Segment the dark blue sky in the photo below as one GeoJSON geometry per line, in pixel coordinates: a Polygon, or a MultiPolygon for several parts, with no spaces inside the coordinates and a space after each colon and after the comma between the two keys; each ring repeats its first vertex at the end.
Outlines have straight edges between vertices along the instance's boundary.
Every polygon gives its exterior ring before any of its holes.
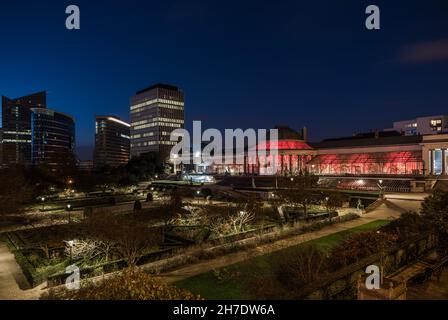
{"type": "Polygon", "coordinates": [[[188,125],[193,120],[202,120],[204,126],[221,128],[269,128],[277,124],[287,124],[296,129],[307,125],[312,140],[351,134],[358,131],[390,127],[392,121],[427,115],[448,113],[448,1],[362,1],[358,0],[294,1],[205,1],[136,1],[77,0],[65,1],[0,1],[0,95],[15,97],[42,90],[48,90],[48,106],[73,115],[77,121],[77,142],[82,158],[88,158],[93,143],[95,114],[114,114],[129,120],[129,97],[138,90],[157,82],[177,85],[184,90],[186,97],[186,118],[188,125]],[[365,7],[370,4],[378,4],[381,10],[381,31],[367,31],[364,25],[365,7]],[[65,30],[65,7],[70,4],[78,4],[81,11],[81,31],[65,30]]]}

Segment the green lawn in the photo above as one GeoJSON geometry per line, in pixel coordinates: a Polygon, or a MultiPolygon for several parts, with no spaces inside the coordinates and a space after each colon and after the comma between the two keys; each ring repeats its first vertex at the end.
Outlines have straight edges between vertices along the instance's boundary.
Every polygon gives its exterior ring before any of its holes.
{"type": "Polygon", "coordinates": [[[313,240],[264,255],[256,257],[213,271],[208,272],[179,281],[174,284],[178,287],[183,288],[200,295],[206,299],[234,299],[238,300],[251,298],[246,293],[248,287],[254,276],[273,274],[276,270],[277,265],[276,260],[282,255],[292,252],[302,246],[311,244],[324,251],[328,250],[340,243],[349,236],[353,234],[376,229],[390,222],[386,220],[377,220],[348,230],[346,230],[313,240]]]}

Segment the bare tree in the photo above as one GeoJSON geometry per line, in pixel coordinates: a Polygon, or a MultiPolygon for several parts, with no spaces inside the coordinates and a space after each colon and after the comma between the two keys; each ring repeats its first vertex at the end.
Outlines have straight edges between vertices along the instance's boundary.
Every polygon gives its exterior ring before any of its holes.
{"type": "Polygon", "coordinates": [[[108,261],[111,253],[114,248],[114,244],[98,240],[90,239],[76,239],[78,240],[73,240],[69,243],[66,243],[65,252],[66,256],[69,256],[75,260],[82,259],[89,260],[98,259],[101,261],[108,261]]]}
{"type": "Polygon", "coordinates": [[[295,252],[290,253],[279,262],[280,267],[277,276],[280,282],[289,288],[294,288],[298,289],[303,286],[308,284],[318,279],[326,272],[327,262],[326,256],[321,251],[310,245],[295,252]]]}
{"type": "Polygon", "coordinates": [[[130,267],[135,266],[140,258],[147,250],[156,246],[163,242],[163,229],[158,227],[149,228],[142,222],[129,216],[109,216],[101,215],[89,220],[90,237],[101,244],[103,249],[115,252],[127,262],[130,267]]]}
{"type": "Polygon", "coordinates": [[[253,211],[241,210],[233,215],[229,216],[228,220],[234,232],[237,233],[244,231],[247,225],[248,225],[253,221],[255,217],[255,213],[253,211]]]}
{"type": "Polygon", "coordinates": [[[279,190],[278,194],[282,203],[287,204],[294,206],[298,206],[302,207],[305,218],[308,216],[308,209],[311,204],[316,198],[313,188],[316,186],[318,178],[316,176],[307,174],[306,174],[296,176],[285,185],[285,188],[279,190]]]}

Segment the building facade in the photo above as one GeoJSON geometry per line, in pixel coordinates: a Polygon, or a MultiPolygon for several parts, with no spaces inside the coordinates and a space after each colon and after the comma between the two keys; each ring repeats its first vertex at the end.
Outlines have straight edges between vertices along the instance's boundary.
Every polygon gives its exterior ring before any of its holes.
{"type": "Polygon", "coordinates": [[[96,116],[95,123],[95,138],[94,161],[94,168],[101,168],[106,166],[111,167],[117,167],[128,163],[130,156],[130,124],[114,116],[96,116]]]}
{"type": "Polygon", "coordinates": [[[396,135],[382,136],[372,134],[371,138],[368,136],[327,140],[313,145],[316,151],[316,156],[311,159],[307,164],[307,170],[312,173],[322,175],[422,175],[425,169],[422,152],[421,144],[422,140],[422,136],[408,136],[396,135]]]}
{"type": "Polygon", "coordinates": [[[12,99],[2,96],[2,124],[3,136],[2,140],[3,152],[2,164],[7,165],[20,164],[27,165],[31,164],[31,142],[32,144],[31,116],[33,108],[46,108],[46,92],[41,92],[14,99],[12,99]]]}
{"type": "Polygon", "coordinates": [[[448,133],[448,115],[435,115],[437,116],[420,117],[410,120],[399,121],[393,123],[393,128],[386,130],[394,130],[402,133],[407,136],[412,135],[431,135],[435,134],[448,133]]]}
{"type": "Polygon", "coordinates": [[[446,176],[448,173],[448,134],[442,134],[438,135],[424,136],[423,135],[421,144],[422,148],[422,157],[425,164],[425,171],[428,175],[439,176],[446,176]]]}
{"type": "Polygon", "coordinates": [[[44,165],[53,168],[75,161],[75,121],[71,116],[45,108],[33,108],[31,115],[31,136],[32,140],[31,147],[31,161],[33,165],[44,165]]]}
{"type": "MultiPolygon", "coordinates": [[[[210,173],[236,175],[267,175],[290,176],[306,172],[321,176],[358,177],[416,177],[443,180],[448,179],[448,134],[442,134],[407,136],[389,132],[362,134],[357,136],[335,139],[330,139],[317,143],[308,143],[298,137],[287,137],[279,135],[277,159],[269,158],[269,151],[267,158],[248,159],[246,154],[245,165],[217,165],[213,163],[202,172],[210,173]],[[266,160],[273,161],[276,166],[276,172],[266,171],[266,160]]],[[[258,143],[257,149],[262,150],[270,142],[265,143],[258,143]]]]}
{"type": "Polygon", "coordinates": [[[184,127],[184,94],[180,89],[174,86],[162,84],[157,84],[138,92],[131,98],[130,105],[131,131],[131,157],[137,156],[149,152],[157,152],[163,160],[169,158],[171,149],[177,143],[170,141],[170,136],[173,130],[184,127]]]}

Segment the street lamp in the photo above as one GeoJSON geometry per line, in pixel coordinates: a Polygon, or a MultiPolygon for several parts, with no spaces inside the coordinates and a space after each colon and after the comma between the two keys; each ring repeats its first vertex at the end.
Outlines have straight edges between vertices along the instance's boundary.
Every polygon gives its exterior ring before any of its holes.
{"type": "Polygon", "coordinates": [[[382,183],[383,185],[383,180],[379,179],[381,180],[379,180],[377,185],[378,185],[380,192],[380,199],[383,199],[384,195],[383,194],[383,187],[382,183]]]}
{"type": "Polygon", "coordinates": [[[68,223],[71,223],[71,213],[70,215],[71,208],[71,204],[69,204],[71,203],[67,204],[68,218],[68,223]]]}
{"type": "Polygon", "coordinates": [[[45,209],[45,197],[41,197],[42,205],[42,211],[46,210],[45,209]]]}

